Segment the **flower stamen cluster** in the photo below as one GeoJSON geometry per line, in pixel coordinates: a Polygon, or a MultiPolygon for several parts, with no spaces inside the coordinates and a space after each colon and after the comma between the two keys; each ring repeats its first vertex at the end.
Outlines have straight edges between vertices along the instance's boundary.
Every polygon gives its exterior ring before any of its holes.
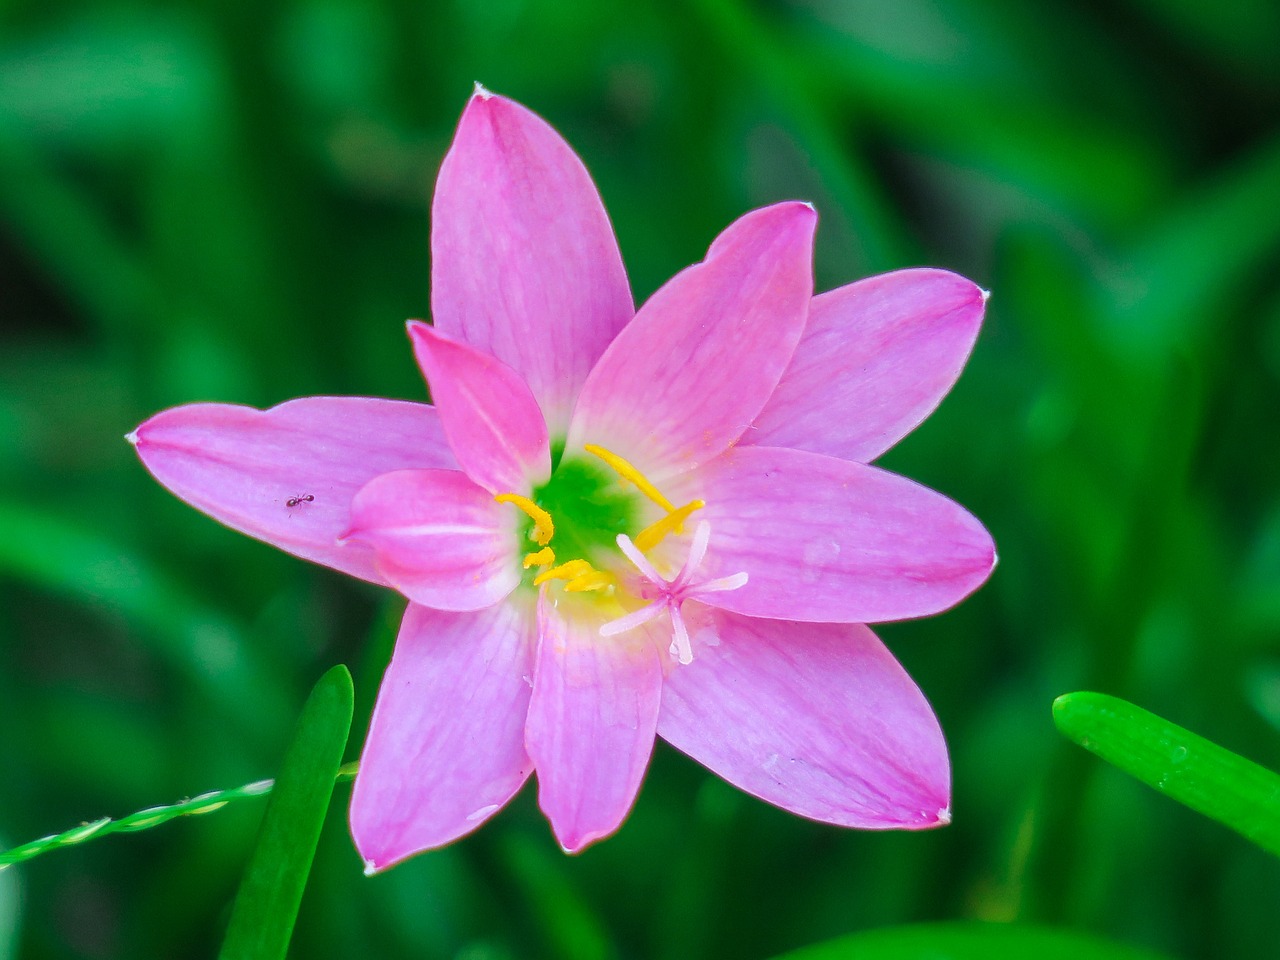
{"type": "MultiPolygon", "coordinates": [[[[541,568],[532,582],[535,587],[554,580],[565,580],[565,590],[569,592],[599,591],[607,595],[613,594],[617,579],[611,574],[599,569],[583,556],[559,563],[552,542],[555,536],[555,522],[552,514],[530,498],[506,491],[493,497],[497,503],[509,503],[519,509],[533,522],[528,535],[541,549],[524,554],[522,569],[541,568]]],[[[683,533],[683,524],[693,512],[705,506],[704,500],[696,499],[677,507],[639,470],[623,457],[603,447],[587,443],[583,449],[601,460],[615,472],[622,481],[634,485],[641,493],[664,511],[664,515],[637,534],[632,549],[647,551],[657,546],[669,534],[683,533]]]]}
{"type": "Polygon", "coordinates": [[[594,567],[588,560],[578,558],[557,565],[555,551],[550,545],[555,533],[555,525],[552,515],[529,498],[513,493],[496,494],[494,500],[499,503],[510,503],[526,514],[533,523],[528,536],[537,543],[541,549],[528,553],[523,557],[522,566],[526,570],[535,566],[546,568],[539,572],[533,581],[535,587],[552,580],[567,580],[565,590],[572,592],[599,591],[612,593],[615,582],[611,575],[594,567]]]}

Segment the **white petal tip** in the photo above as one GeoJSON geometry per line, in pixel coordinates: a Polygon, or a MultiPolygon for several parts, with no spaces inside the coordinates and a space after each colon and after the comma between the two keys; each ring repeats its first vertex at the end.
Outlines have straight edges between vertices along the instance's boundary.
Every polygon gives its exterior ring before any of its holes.
{"type": "Polygon", "coordinates": [[[983,288],[979,288],[979,292],[984,305],[988,302],[991,296],[991,291],[983,288]]]}
{"type": "Polygon", "coordinates": [[[139,441],[139,437],[136,429],[125,435],[124,439],[132,445],[136,447],[139,441]]]}
{"type": "Polygon", "coordinates": [[[375,875],[378,871],[378,867],[372,860],[366,860],[364,863],[364,868],[363,872],[366,877],[375,875]]]}
{"type": "Polygon", "coordinates": [[[938,825],[949,825],[952,819],[952,815],[949,806],[941,808],[937,811],[935,823],[938,825]]]}
{"type": "Polygon", "coordinates": [[[817,212],[815,206],[812,202],[808,201],[799,201],[802,205],[806,207],[811,211],[815,213],[817,212]]]}
{"type": "Polygon", "coordinates": [[[480,82],[476,81],[474,84],[473,96],[486,101],[492,99],[493,93],[483,86],[480,82]]]}

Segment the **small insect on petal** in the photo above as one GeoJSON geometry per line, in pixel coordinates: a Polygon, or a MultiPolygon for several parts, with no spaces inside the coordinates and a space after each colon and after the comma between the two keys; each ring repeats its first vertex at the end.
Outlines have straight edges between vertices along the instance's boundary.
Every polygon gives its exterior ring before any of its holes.
{"type": "Polygon", "coordinates": [[[291,508],[297,507],[303,503],[309,503],[314,502],[315,498],[313,495],[309,494],[302,495],[290,498],[286,502],[286,507],[291,508]]]}

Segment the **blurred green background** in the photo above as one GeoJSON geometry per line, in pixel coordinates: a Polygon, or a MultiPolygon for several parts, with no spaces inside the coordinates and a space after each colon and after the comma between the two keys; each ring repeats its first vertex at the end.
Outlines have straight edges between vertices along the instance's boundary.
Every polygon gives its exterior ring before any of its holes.
{"type": "MultiPolygon", "coordinates": [[[[1280,767],[1280,35],[1275,2],[930,0],[730,2],[296,0],[286,3],[3,0],[0,16],[0,845],[273,774],[307,689],[330,664],[349,662],[357,682],[354,759],[401,608],[395,599],[229,532],[172,498],[148,477],[121,436],[155,410],[198,399],[269,405],[297,395],[342,393],[423,398],[401,322],[428,313],[428,202],[436,168],[475,79],[543,114],[582,154],[609,207],[638,301],[703,252],[717,231],[745,209],[783,198],[811,198],[819,208],[818,289],[911,264],[951,267],[995,291],[973,361],[940,412],[881,461],[960,500],[990,526],[1002,561],[988,586],[954,612],[879,630],[937,707],[954,756],[954,825],[928,834],[858,834],[801,821],[737,792],[660,743],[636,809],[618,836],[573,859],[560,854],[529,790],[478,835],[365,880],[342,816],[350,788],[340,786],[297,927],[294,957],[762,957],[841,933],[914,921],[972,918],[1057,924],[1184,957],[1273,957],[1280,949],[1280,864],[1245,841],[1114,771],[1057,736],[1048,709],[1056,694],[1088,688],[1123,696],[1275,769],[1280,767]]],[[[255,803],[54,854],[0,875],[0,958],[193,958],[214,952],[262,810],[255,803]]]]}

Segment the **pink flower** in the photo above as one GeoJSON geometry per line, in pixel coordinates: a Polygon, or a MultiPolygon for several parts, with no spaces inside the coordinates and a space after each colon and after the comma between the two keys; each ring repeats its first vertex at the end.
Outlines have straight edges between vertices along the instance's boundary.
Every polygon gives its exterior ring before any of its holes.
{"type": "Polygon", "coordinates": [[[504,806],[536,769],[540,802],[562,846],[572,853],[616,830],[635,800],[657,734],[744,790],[802,816],[855,828],[925,828],[949,821],[949,769],[943,736],[925,698],[865,623],[926,616],[952,606],[984,582],[995,562],[992,540],[978,521],[947,498],[868,464],[933,410],[960,372],[980,325],[986,296],[968,280],[939,270],[901,270],[812,297],[813,208],[785,202],[744,215],[714,241],[705,260],[680,272],[636,313],[614,236],[594,186],[577,156],[546,123],[515,103],[477,90],[440,172],[433,208],[432,307],[435,327],[411,322],[409,334],[436,406],[375,399],[322,397],[295,400],[265,411],[219,404],[185,405],[150,418],[131,438],[149,471],[175,494],[226,524],[303,557],[402,592],[410,601],[373,716],[350,811],[354,839],[371,872],[464,835],[504,806]]]}

